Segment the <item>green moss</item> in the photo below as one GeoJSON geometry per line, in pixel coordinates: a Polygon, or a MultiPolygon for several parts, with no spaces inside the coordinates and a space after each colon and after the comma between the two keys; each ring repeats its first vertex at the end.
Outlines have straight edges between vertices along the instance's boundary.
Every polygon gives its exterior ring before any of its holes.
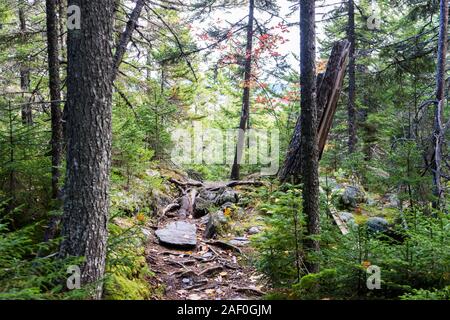
{"type": "Polygon", "coordinates": [[[113,273],[106,279],[104,287],[105,293],[105,299],[110,300],[143,300],[151,298],[151,291],[148,283],[144,280],[136,278],[134,279],[129,279],[122,275],[113,273]]]}
{"type": "Polygon", "coordinates": [[[365,220],[367,220],[367,217],[383,217],[390,222],[394,222],[393,221],[398,214],[399,212],[397,209],[393,208],[380,208],[376,206],[370,206],[366,204],[363,204],[359,207],[361,207],[363,216],[367,216],[365,220]]]}
{"type": "Polygon", "coordinates": [[[112,300],[140,300],[149,299],[152,295],[152,287],[148,280],[153,274],[146,263],[143,237],[140,225],[133,225],[133,219],[123,220],[120,225],[116,224],[110,224],[109,227],[110,234],[109,245],[110,250],[108,254],[106,271],[107,275],[104,287],[105,299],[112,300]]]}
{"type": "Polygon", "coordinates": [[[293,285],[292,287],[294,295],[301,299],[315,299],[320,298],[330,292],[332,287],[334,287],[336,282],[337,272],[335,269],[325,269],[318,273],[314,273],[308,274],[302,277],[299,283],[293,285]]]}

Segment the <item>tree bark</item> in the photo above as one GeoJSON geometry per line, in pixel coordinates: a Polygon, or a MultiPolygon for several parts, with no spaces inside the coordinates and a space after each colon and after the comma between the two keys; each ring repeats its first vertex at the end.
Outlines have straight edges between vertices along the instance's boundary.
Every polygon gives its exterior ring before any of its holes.
{"type": "Polygon", "coordinates": [[[319,160],[321,159],[337,108],[338,103],[348,61],[350,44],[347,40],[336,42],[333,48],[328,62],[326,72],[320,85],[317,95],[318,123],[318,144],[319,160]]]}
{"type": "MultiPolygon", "coordinates": [[[[319,203],[318,157],[318,146],[317,131],[318,125],[317,116],[316,93],[315,54],[315,0],[300,0],[300,35],[301,41],[300,45],[301,77],[301,149],[302,174],[303,190],[303,209],[307,219],[307,226],[308,236],[312,237],[317,236],[320,232],[319,203]]],[[[320,251],[319,240],[310,238],[305,243],[307,253],[316,253],[320,251]]],[[[308,259],[306,264],[309,272],[314,273],[319,272],[319,264],[308,259]]]]}
{"type": "Polygon", "coordinates": [[[248,124],[249,118],[250,96],[250,89],[252,66],[253,35],[254,15],[254,0],[249,0],[249,12],[247,30],[247,36],[245,64],[244,83],[243,100],[239,130],[237,143],[236,147],[235,156],[230,178],[233,180],[239,180],[240,176],[240,165],[242,158],[245,140],[245,132],[248,124]]]}
{"type": "Polygon", "coordinates": [[[445,99],[446,63],[448,31],[448,16],[449,12],[448,5],[449,5],[448,0],[440,0],[440,20],[439,37],[437,61],[436,74],[436,100],[434,112],[434,127],[432,140],[434,148],[434,159],[431,165],[431,167],[433,178],[433,194],[434,198],[433,203],[433,208],[440,208],[442,195],[443,192],[441,184],[441,169],[442,153],[443,131],[442,121],[443,115],[443,108],[445,99]]]}
{"type": "MultiPolygon", "coordinates": [[[[61,198],[59,186],[60,174],[60,167],[62,156],[62,143],[63,139],[62,116],[62,111],[60,107],[61,93],[60,67],[59,58],[58,23],[57,11],[58,7],[57,0],[46,0],[47,37],[48,64],[49,68],[49,83],[51,106],[51,117],[52,137],[51,141],[52,165],[52,199],[57,200],[61,198]]],[[[52,216],[44,236],[44,242],[54,238],[57,230],[57,225],[60,220],[58,216],[52,216]]]]}
{"type": "Polygon", "coordinates": [[[133,32],[137,26],[138,20],[141,14],[143,8],[145,4],[145,0],[138,0],[131,14],[128,22],[125,29],[122,33],[119,41],[117,45],[114,57],[113,82],[117,76],[118,71],[121,63],[126,52],[127,46],[131,39],[133,32]]]}
{"type": "Polygon", "coordinates": [[[69,30],[67,42],[68,50],[67,103],[67,166],[62,234],[63,240],[60,250],[61,256],[85,256],[81,269],[81,285],[94,284],[93,298],[100,298],[102,291],[102,279],[104,274],[107,242],[107,225],[109,213],[109,177],[111,162],[112,71],[113,71],[112,41],[114,10],[114,0],[69,0],[69,5],[77,5],[81,10],[81,30],[69,30]]]}
{"type": "Polygon", "coordinates": [[[357,141],[356,128],[356,118],[355,95],[356,86],[355,71],[355,17],[354,8],[355,10],[354,0],[348,0],[348,16],[347,37],[350,44],[350,54],[348,70],[349,87],[348,90],[348,149],[349,155],[355,151],[357,141]]]}
{"type": "MultiPolygon", "coordinates": [[[[319,161],[322,154],[336,110],[348,61],[349,49],[349,42],[345,39],[344,41],[335,42],[327,66],[326,72],[317,76],[316,86],[317,88],[317,119],[320,119],[318,127],[318,139],[319,161]]],[[[279,178],[282,182],[287,181],[291,178],[292,182],[296,184],[300,183],[301,161],[301,122],[299,116],[294,132],[286,157],[285,162],[279,173],[279,178]]]]}
{"type": "MultiPolygon", "coordinates": [[[[23,93],[23,97],[27,100],[26,96],[30,91],[30,70],[27,62],[20,62],[20,86],[23,93]]],[[[26,20],[24,8],[26,1],[20,0],[19,3],[19,18],[21,38],[24,43],[27,40],[25,39],[27,30],[26,24],[26,20]]],[[[22,123],[28,125],[33,125],[32,111],[31,104],[27,103],[24,103],[21,110],[22,123]]]]}
{"type": "Polygon", "coordinates": [[[46,0],[47,35],[48,66],[49,68],[49,83],[51,106],[52,141],[51,139],[52,151],[52,199],[58,199],[60,195],[58,184],[60,177],[60,167],[62,152],[62,112],[60,107],[61,93],[60,66],[59,59],[58,22],[57,11],[58,7],[57,0],[46,0]]]}

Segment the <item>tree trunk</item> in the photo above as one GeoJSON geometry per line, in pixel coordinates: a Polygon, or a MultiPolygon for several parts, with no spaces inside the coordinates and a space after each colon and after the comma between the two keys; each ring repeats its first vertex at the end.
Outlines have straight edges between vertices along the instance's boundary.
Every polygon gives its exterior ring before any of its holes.
{"type": "Polygon", "coordinates": [[[124,56],[129,42],[130,42],[133,32],[135,29],[143,8],[145,4],[145,0],[138,0],[131,14],[128,22],[125,29],[122,33],[118,44],[115,52],[114,59],[113,82],[117,75],[119,68],[124,56]]]}
{"type": "MultiPolygon", "coordinates": [[[[20,62],[20,85],[23,96],[26,100],[30,90],[30,70],[27,62],[20,62]]],[[[19,18],[21,38],[25,44],[26,38],[26,34],[27,30],[26,23],[26,19],[25,15],[24,8],[26,1],[20,0],[19,3],[19,18]]],[[[22,123],[27,125],[31,125],[33,124],[31,103],[24,103],[21,111],[22,123]]],[[[25,58],[26,60],[29,58],[25,58]]]]}
{"type": "Polygon", "coordinates": [[[60,107],[61,93],[60,67],[59,58],[58,24],[57,9],[58,9],[57,0],[46,0],[47,34],[47,43],[49,74],[49,83],[51,106],[52,140],[51,142],[52,146],[52,198],[55,199],[59,198],[59,190],[58,185],[60,177],[60,171],[59,169],[61,161],[62,151],[62,112],[60,107]]]}
{"type": "MultiPolygon", "coordinates": [[[[344,41],[335,42],[327,66],[326,73],[317,75],[316,86],[317,96],[316,100],[317,106],[317,119],[320,119],[318,127],[318,144],[319,160],[322,154],[336,110],[348,61],[349,49],[349,42],[345,39],[344,41]]],[[[300,183],[301,162],[301,121],[299,116],[284,164],[278,175],[281,181],[288,181],[291,177],[291,182],[295,184],[300,183]]]]}
{"type": "MultiPolygon", "coordinates": [[[[301,152],[303,192],[303,209],[307,218],[307,230],[309,236],[317,236],[320,232],[319,205],[318,155],[318,146],[317,131],[318,125],[317,116],[316,93],[315,56],[315,0],[300,0],[300,31],[301,45],[300,52],[301,70],[300,74],[301,88],[301,152]]],[[[305,244],[308,253],[317,253],[320,249],[318,240],[309,238],[305,244]]],[[[308,259],[307,263],[308,271],[314,273],[319,272],[319,264],[308,259]]]]}
{"type": "Polygon", "coordinates": [[[252,59],[254,14],[254,0],[249,0],[249,12],[247,30],[247,38],[246,49],[244,83],[243,100],[239,130],[234,161],[232,168],[231,175],[231,180],[239,180],[240,176],[240,165],[242,158],[245,140],[245,133],[249,118],[250,96],[250,90],[252,66],[252,59]]]}
{"type": "Polygon", "coordinates": [[[80,6],[82,19],[81,30],[69,30],[67,42],[68,50],[67,103],[67,165],[63,222],[62,232],[63,240],[60,251],[61,256],[85,256],[82,267],[81,285],[92,284],[96,287],[92,297],[100,299],[102,291],[102,279],[104,274],[107,239],[107,225],[109,213],[109,177],[111,161],[112,74],[113,70],[112,41],[114,10],[114,0],[69,0],[69,5],[80,6]]]}
{"type": "Polygon", "coordinates": [[[434,148],[434,160],[431,165],[431,168],[433,176],[433,195],[435,198],[433,201],[433,208],[440,208],[442,195],[441,176],[442,147],[443,135],[443,128],[442,123],[443,113],[443,109],[445,98],[445,82],[447,46],[448,30],[448,15],[449,11],[448,6],[448,0],[440,0],[440,24],[439,35],[438,52],[436,72],[436,100],[434,114],[434,130],[432,139],[434,148]]]}
{"type": "Polygon", "coordinates": [[[348,92],[348,149],[349,155],[355,151],[357,141],[356,128],[356,118],[355,95],[356,84],[355,73],[355,27],[354,0],[349,0],[348,5],[348,16],[347,37],[350,44],[350,54],[348,72],[349,85],[348,92]]]}
{"type": "Polygon", "coordinates": [[[348,62],[350,43],[346,40],[341,40],[343,41],[336,42],[333,48],[328,62],[326,71],[324,76],[317,91],[318,127],[318,144],[319,160],[321,159],[337,108],[338,103],[348,62]]]}
{"type": "MultiPolygon", "coordinates": [[[[52,137],[51,141],[52,165],[52,199],[56,200],[61,198],[59,186],[60,174],[60,167],[62,155],[62,142],[63,138],[62,119],[62,112],[60,107],[61,93],[60,67],[59,60],[58,22],[57,11],[57,0],[46,0],[47,35],[48,67],[49,65],[49,83],[51,106],[51,115],[52,137]]],[[[50,218],[49,224],[44,236],[44,242],[54,238],[59,219],[56,215],[50,218]]]]}

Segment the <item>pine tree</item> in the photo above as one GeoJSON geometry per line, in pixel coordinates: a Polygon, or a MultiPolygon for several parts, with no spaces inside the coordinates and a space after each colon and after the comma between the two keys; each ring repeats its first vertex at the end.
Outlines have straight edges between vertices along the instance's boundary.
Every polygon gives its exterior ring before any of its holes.
{"type": "Polygon", "coordinates": [[[70,0],[68,4],[78,6],[81,11],[81,30],[69,30],[67,42],[68,49],[67,110],[67,166],[62,234],[63,240],[60,251],[61,256],[84,256],[85,261],[81,269],[81,281],[84,285],[95,284],[94,298],[100,298],[102,291],[101,282],[105,268],[107,234],[107,222],[109,214],[109,178],[111,162],[111,121],[113,58],[111,49],[114,12],[114,0],[91,1],[87,0],[70,0]]]}

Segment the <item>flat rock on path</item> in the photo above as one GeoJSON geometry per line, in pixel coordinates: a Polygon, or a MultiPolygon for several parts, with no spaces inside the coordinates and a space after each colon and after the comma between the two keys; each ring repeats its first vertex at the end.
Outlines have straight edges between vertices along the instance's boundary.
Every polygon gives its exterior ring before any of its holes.
{"type": "MultiPolygon", "coordinates": [[[[153,233],[153,240],[149,239],[146,249],[146,259],[151,270],[155,272],[155,277],[152,281],[152,285],[164,287],[164,293],[161,298],[165,300],[183,300],[187,299],[214,300],[227,300],[260,299],[265,287],[261,276],[253,266],[249,265],[246,259],[247,251],[252,249],[248,246],[236,247],[231,245],[223,246],[221,241],[208,241],[202,237],[207,223],[201,219],[189,219],[191,220],[170,222],[153,233]],[[179,230],[180,224],[191,229],[196,228],[197,245],[188,248],[173,245],[173,241],[169,239],[172,244],[168,245],[160,241],[165,237],[174,237],[173,230],[179,230]]],[[[184,243],[186,238],[182,234],[181,239],[184,243]]]]}
{"type": "Polygon", "coordinates": [[[197,244],[197,236],[196,238],[197,229],[196,225],[187,222],[181,221],[176,221],[170,223],[163,228],[156,230],[155,234],[161,244],[171,246],[184,248],[189,247],[195,247],[197,244]]]}

